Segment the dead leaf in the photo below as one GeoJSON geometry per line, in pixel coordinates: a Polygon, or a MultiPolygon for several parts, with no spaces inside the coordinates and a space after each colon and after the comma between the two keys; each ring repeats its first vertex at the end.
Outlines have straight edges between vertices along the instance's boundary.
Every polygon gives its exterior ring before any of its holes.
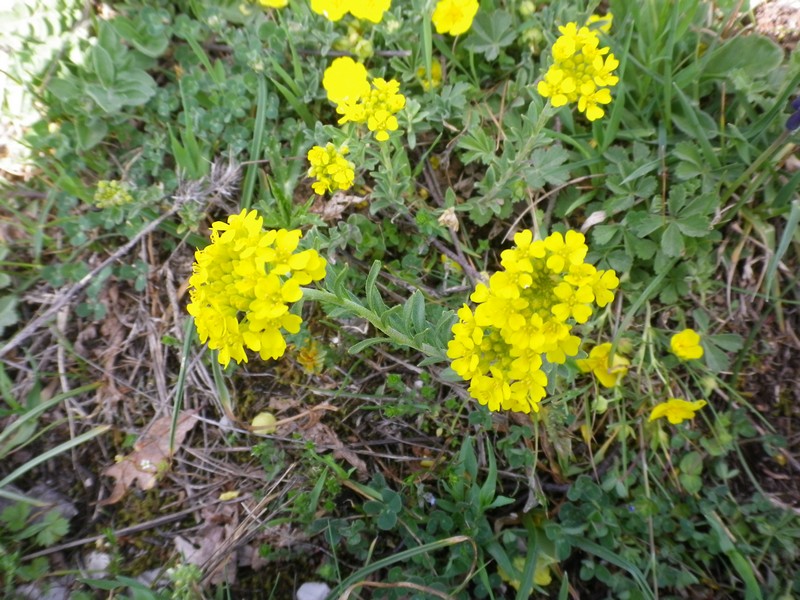
{"type": "Polygon", "coordinates": [[[100,501],[99,505],[109,505],[120,501],[135,482],[143,492],[156,486],[159,475],[168,470],[173,453],[184,441],[186,434],[196,425],[196,410],[187,410],[180,413],[177,421],[174,440],[174,447],[170,450],[170,434],[172,423],[172,416],[165,416],[153,422],[146,433],[141,436],[134,445],[134,452],[103,471],[104,475],[115,478],[116,482],[109,498],[100,501]]]}
{"type": "Polygon", "coordinates": [[[174,539],[175,547],[182,556],[185,563],[192,564],[204,569],[211,563],[216,563],[208,581],[213,585],[225,583],[230,585],[235,583],[238,551],[232,547],[229,553],[220,560],[218,554],[234,533],[239,522],[239,510],[238,505],[226,504],[203,508],[201,514],[205,523],[193,537],[176,536],[174,539]]]}
{"type": "Polygon", "coordinates": [[[330,199],[321,206],[316,205],[312,208],[312,212],[318,213],[325,222],[340,221],[342,214],[349,206],[364,203],[366,199],[360,196],[347,195],[337,191],[330,199]]]}

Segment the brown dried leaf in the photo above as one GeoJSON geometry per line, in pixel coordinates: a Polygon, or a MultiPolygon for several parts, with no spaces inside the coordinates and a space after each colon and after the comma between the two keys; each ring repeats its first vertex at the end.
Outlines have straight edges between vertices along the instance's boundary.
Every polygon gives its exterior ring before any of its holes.
{"type": "Polygon", "coordinates": [[[239,509],[237,504],[225,504],[203,508],[201,514],[205,522],[194,536],[188,537],[178,536],[174,538],[175,547],[183,556],[183,562],[196,565],[202,569],[212,569],[209,580],[212,585],[216,585],[224,583],[231,584],[235,583],[238,551],[230,545],[230,541],[239,523],[239,509]],[[220,552],[227,552],[226,556],[220,556],[220,552]]]}
{"type": "Polygon", "coordinates": [[[352,205],[363,203],[366,199],[363,197],[343,194],[342,192],[336,192],[330,199],[321,206],[316,205],[312,208],[312,212],[318,213],[324,221],[329,222],[341,220],[341,216],[348,207],[352,205]]]}
{"type": "Polygon", "coordinates": [[[101,505],[113,504],[121,500],[129,488],[135,483],[144,491],[154,488],[160,475],[169,468],[172,455],[183,442],[186,435],[196,424],[196,411],[189,410],[181,412],[177,421],[173,448],[170,453],[170,433],[172,422],[172,416],[165,416],[153,422],[146,433],[141,436],[134,445],[134,452],[103,471],[104,475],[116,478],[115,486],[109,498],[101,501],[101,505]]]}

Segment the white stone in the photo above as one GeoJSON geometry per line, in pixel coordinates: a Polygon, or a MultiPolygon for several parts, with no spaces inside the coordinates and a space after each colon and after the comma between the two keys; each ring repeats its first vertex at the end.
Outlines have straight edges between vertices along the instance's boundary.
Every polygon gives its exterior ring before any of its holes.
{"type": "Polygon", "coordinates": [[[325,600],[330,592],[330,588],[326,583],[310,582],[302,584],[296,593],[296,600],[325,600]]]}

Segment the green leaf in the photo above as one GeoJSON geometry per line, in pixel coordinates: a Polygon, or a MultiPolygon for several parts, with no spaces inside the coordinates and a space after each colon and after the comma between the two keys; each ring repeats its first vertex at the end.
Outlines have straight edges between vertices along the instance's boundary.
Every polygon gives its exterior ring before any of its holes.
{"type": "Polygon", "coordinates": [[[706,236],[711,230],[710,218],[703,216],[695,215],[693,216],[682,216],[677,219],[675,223],[682,234],[690,237],[701,238],[706,236]]]}
{"type": "Polygon", "coordinates": [[[119,112],[123,104],[122,99],[117,96],[115,92],[115,88],[107,88],[97,84],[87,83],[85,86],[85,92],[98,106],[103,111],[108,114],[115,114],[119,112]]]}
{"type": "Polygon", "coordinates": [[[729,352],[735,352],[741,349],[743,345],[743,341],[740,335],[730,333],[732,334],[719,334],[708,336],[707,339],[712,343],[729,352]]]}
{"type": "Polygon", "coordinates": [[[479,11],[473,22],[470,33],[464,43],[464,47],[476,53],[483,53],[487,61],[493,61],[498,57],[501,49],[512,44],[517,35],[512,25],[513,20],[511,15],[503,10],[494,10],[492,11],[479,11]]]}
{"type": "Polygon", "coordinates": [[[560,145],[553,145],[546,148],[539,148],[533,151],[529,165],[523,172],[523,176],[528,186],[534,189],[543,189],[546,183],[556,186],[564,184],[569,178],[569,165],[565,165],[569,158],[569,153],[560,145]]]}
{"type": "Polygon", "coordinates": [[[49,547],[69,532],[69,523],[66,519],[62,517],[60,512],[56,510],[51,510],[45,514],[43,521],[44,528],[36,535],[36,540],[39,545],[45,547],[49,547]]]}
{"type": "Polygon", "coordinates": [[[31,505],[22,502],[8,505],[0,514],[0,519],[11,532],[14,533],[21,531],[27,526],[27,520],[31,511],[31,505]]]}
{"type": "Polygon", "coordinates": [[[695,494],[700,492],[702,488],[703,482],[701,477],[695,475],[685,474],[679,474],[679,479],[681,484],[686,491],[691,494],[695,494]]]}
{"type": "Polygon", "coordinates": [[[755,34],[738,36],[730,39],[714,51],[700,72],[700,76],[705,79],[727,78],[733,70],[741,70],[749,79],[756,79],[766,77],[781,65],[783,58],[783,51],[780,46],[767,37],[755,34]]]}
{"type": "Polygon", "coordinates": [[[75,124],[76,135],[79,148],[83,150],[88,150],[94,147],[104,139],[108,132],[108,127],[105,121],[97,116],[92,116],[86,117],[80,116],[75,124]]]}
{"type": "Polygon", "coordinates": [[[373,337],[361,341],[355,344],[348,349],[348,353],[354,355],[358,354],[365,349],[372,346],[377,344],[386,342],[388,338],[373,337]]]}
{"type": "Polygon", "coordinates": [[[379,515],[376,523],[379,529],[386,531],[392,530],[397,522],[397,514],[389,510],[383,510],[379,515]]]}
{"type": "Polygon", "coordinates": [[[17,310],[17,306],[18,300],[16,296],[10,295],[0,297],[0,336],[2,336],[5,328],[16,324],[19,320],[20,316],[17,310]]]}
{"type": "Polygon", "coordinates": [[[120,99],[121,103],[125,105],[136,106],[143,104],[150,100],[155,94],[157,89],[157,85],[150,75],[143,70],[136,69],[120,72],[115,83],[115,90],[120,99]]]}
{"type": "Polygon", "coordinates": [[[669,257],[678,257],[683,253],[685,246],[680,230],[676,223],[670,223],[667,227],[662,236],[661,243],[661,248],[665,255],[669,257]]]}
{"type": "Polygon", "coordinates": [[[111,87],[114,82],[115,76],[115,70],[113,62],[108,52],[102,46],[96,45],[91,49],[91,55],[93,70],[102,84],[107,87],[111,87]]]}
{"type": "Polygon", "coordinates": [[[665,219],[660,215],[648,213],[644,211],[638,210],[627,214],[624,221],[630,231],[639,238],[643,238],[661,227],[665,224],[665,219]]]}
{"type": "Polygon", "coordinates": [[[692,451],[683,456],[679,464],[679,467],[682,472],[689,475],[701,475],[703,468],[703,464],[701,455],[698,452],[692,451]]]}
{"type": "Polygon", "coordinates": [[[458,138],[457,147],[465,151],[460,157],[464,164],[469,164],[477,160],[487,166],[494,159],[496,150],[496,141],[486,133],[484,129],[478,127],[466,133],[462,136],[458,138]]]}

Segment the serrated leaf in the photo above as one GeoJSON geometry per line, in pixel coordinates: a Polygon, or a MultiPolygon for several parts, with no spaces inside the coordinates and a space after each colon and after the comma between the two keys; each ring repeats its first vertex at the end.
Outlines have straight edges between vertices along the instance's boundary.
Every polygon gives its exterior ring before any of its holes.
{"type": "Polygon", "coordinates": [[[460,156],[465,165],[477,160],[486,165],[490,163],[495,156],[496,148],[496,141],[491,137],[481,128],[477,128],[471,131],[458,138],[457,147],[465,152],[460,156]]]}
{"type": "Polygon", "coordinates": [[[644,238],[664,225],[666,220],[660,215],[652,214],[639,210],[628,213],[625,218],[624,222],[628,229],[635,235],[640,238],[644,238]]]}
{"type": "Polygon", "coordinates": [[[528,186],[534,189],[541,189],[548,183],[555,186],[564,184],[569,178],[569,166],[564,164],[569,160],[569,153],[560,145],[555,144],[546,148],[538,148],[531,154],[530,166],[523,172],[523,176],[528,186]]]}
{"type": "Polygon", "coordinates": [[[513,21],[512,16],[504,10],[494,10],[492,11],[480,11],[474,19],[469,35],[464,43],[464,47],[476,53],[483,53],[487,61],[493,61],[498,57],[501,49],[512,44],[516,36],[516,32],[512,25],[513,21]]]}
{"type": "Polygon", "coordinates": [[[679,228],[676,223],[670,223],[667,227],[662,235],[661,244],[661,248],[665,255],[671,257],[678,257],[683,253],[685,246],[683,238],[679,228]]]}
{"type": "Polygon", "coordinates": [[[711,231],[710,219],[708,217],[697,215],[684,217],[680,216],[675,222],[682,234],[691,237],[699,238],[704,237],[711,231]]]}

